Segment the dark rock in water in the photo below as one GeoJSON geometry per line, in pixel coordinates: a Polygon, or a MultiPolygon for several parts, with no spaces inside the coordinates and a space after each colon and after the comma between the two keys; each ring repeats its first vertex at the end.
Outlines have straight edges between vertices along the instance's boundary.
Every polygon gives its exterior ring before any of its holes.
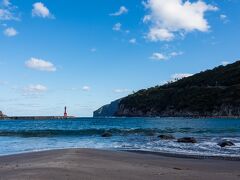
{"type": "Polygon", "coordinates": [[[233,142],[225,140],[222,141],[217,144],[221,147],[232,146],[236,145],[233,143],[233,142]]]}
{"type": "Polygon", "coordinates": [[[103,137],[111,137],[113,135],[109,132],[106,132],[101,135],[103,137]]]}
{"type": "Polygon", "coordinates": [[[145,135],[148,136],[155,136],[155,132],[146,132],[145,135]]]}
{"type": "Polygon", "coordinates": [[[163,140],[168,140],[175,139],[175,137],[171,135],[167,134],[168,135],[159,135],[158,137],[162,139],[163,140]]]}
{"type": "Polygon", "coordinates": [[[184,137],[179,139],[178,138],[177,142],[182,143],[197,143],[196,139],[192,137],[184,137]]]}

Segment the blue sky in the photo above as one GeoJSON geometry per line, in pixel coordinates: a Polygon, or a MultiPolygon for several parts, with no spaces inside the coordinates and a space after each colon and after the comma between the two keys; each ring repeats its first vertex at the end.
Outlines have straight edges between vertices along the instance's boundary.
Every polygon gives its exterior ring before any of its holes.
{"type": "Polygon", "coordinates": [[[62,115],[64,106],[68,107],[69,114],[76,116],[92,116],[92,112],[101,106],[140,89],[158,85],[170,80],[175,77],[184,77],[220,65],[236,61],[239,57],[240,2],[236,0],[204,0],[200,1],[194,0],[189,1],[177,0],[130,0],[93,0],[89,1],[69,0],[50,0],[34,1],[0,0],[0,108],[6,115],[62,115]]]}

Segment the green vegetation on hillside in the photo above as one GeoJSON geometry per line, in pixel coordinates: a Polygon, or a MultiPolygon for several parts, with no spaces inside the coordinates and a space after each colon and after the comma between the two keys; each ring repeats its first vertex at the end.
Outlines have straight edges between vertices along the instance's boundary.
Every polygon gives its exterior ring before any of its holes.
{"type": "Polygon", "coordinates": [[[232,64],[225,66],[220,66],[211,70],[199,73],[187,78],[184,78],[175,82],[169,83],[162,86],[158,86],[151,88],[139,91],[122,99],[119,105],[119,109],[116,113],[117,116],[240,116],[240,60],[232,64]]]}

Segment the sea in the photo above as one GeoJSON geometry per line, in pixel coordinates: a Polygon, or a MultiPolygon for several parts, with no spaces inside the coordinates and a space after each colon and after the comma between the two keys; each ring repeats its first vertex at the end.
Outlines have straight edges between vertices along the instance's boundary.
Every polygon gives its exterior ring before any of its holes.
{"type": "Polygon", "coordinates": [[[70,148],[89,148],[109,150],[118,150],[139,151],[156,152],[173,154],[190,155],[236,157],[240,157],[240,119],[210,118],[200,118],[196,119],[186,118],[75,118],[77,119],[57,120],[0,120],[0,156],[30,152],[70,148]],[[198,142],[194,144],[178,143],[177,138],[194,137],[198,142]],[[229,147],[221,148],[217,143],[223,140],[231,140],[236,145],[229,147]],[[170,140],[161,140],[158,136],[162,134],[172,134],[176,139],[170,140]],[[112,133],[112,137],[101,137],[104,132],[112,133]]]}

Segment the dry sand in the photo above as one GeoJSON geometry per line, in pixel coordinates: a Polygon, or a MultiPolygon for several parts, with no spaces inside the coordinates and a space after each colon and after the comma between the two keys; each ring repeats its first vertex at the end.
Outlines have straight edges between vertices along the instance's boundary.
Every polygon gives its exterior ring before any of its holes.
{"type": "Polygon", "coordinates": [[[86,149],[68,149],[66,150],[57,150],[41,152],[31,153],[0,157],[0,179],[3,180],[13,179],[22,180],[78,180],[90,180],[94,179],[107,180],[115,180],[138,179],[142,180],[161,179],[181,179],[185,180],[202,179],[206,180],[211,179],[222,180],[240,179],[240,161],[234,161],[203,159],[195,159],[183,158],[169,157],[151,154],[142,154],[130,152],[121,152],[86,149]]]}

